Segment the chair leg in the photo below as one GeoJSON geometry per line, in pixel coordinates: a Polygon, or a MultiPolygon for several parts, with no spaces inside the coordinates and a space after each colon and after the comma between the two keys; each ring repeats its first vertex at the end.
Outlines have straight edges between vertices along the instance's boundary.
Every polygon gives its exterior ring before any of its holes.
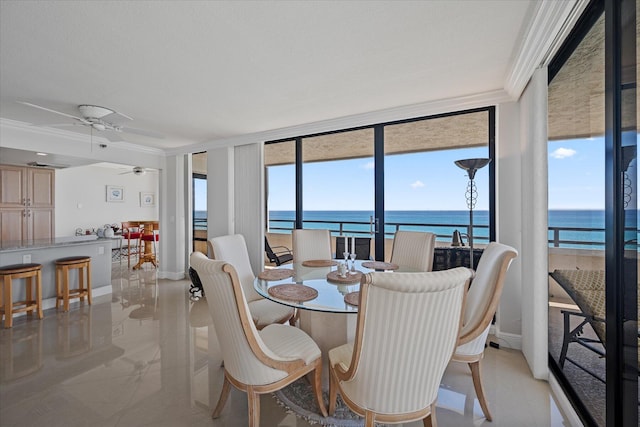
{"type": "Polygon", "coordinates": [[[373,427],[375,426],[374,417],[374,413],[370,411],[366,411],[365,414],[365,422],[364,426],[367,427],[373,427]]]}
{"type": "Polygon", "coordinates": [[[5,274],[4,279],[3,290],[4,310],[4,314],[5,318],[4,325],[5,328],[12,328],[12,319],[13,315],[12,308],[13,310],[12,291],[12,281],[11,276],[5,274]]]}
{"type": "Polygon", "coordinates": [[[330,365],[329,370],[330,381],[329,388],[329,406],[328,411],[329,415],[333,415],[335,413],[337,396],[337,391],[338,387],[337,380],[333,371],[332,367],[330,365]]]}
{"type": "Polygon", "coordinates": [[[248,402],[248,409],[249,423],[249,427],[259,427],[260,421],[260,395],[252,390],[252,386],[247,390],[248,402]]]}
{"type": "Polygon", "coordinates": [[[218,402],[212,414],[212,418],[218,418],[224,407],[230,392],[231,384],[225,374],[223,385],[218,402]]]}
{"type": "Polygon", "coordinates": [[[481,407],[486,419],[489,421],[492,421],[492,416],[489,410],[484,391],[481,379],[480,361],[468,363],[471,370],[474,387],[481,407]]]}
{"type": "Polygon", "coordinates": [[[321,413],[324,417],[328,416],[327,410],[323,400],[321,383],[322,385],[322,358],[318,358],[316,362],[316,367],[314,371],[313,380],[313,387],[316,398],[317,403],[321,413]]]}
{"type": "Polygon", "coordinates": [[[40,269],[37,273],[36,280],[36,294],[37,310],[37,314],[39,319],[43,319],[42,297],[41,276],[41,272],[40,269]]]}
{"type": "Polygon", "coordinates": [[[431,412],[428,416],[423,419],[423,426],[426,427],[437,427],[436,409],[436,405],[435,402],[431,404],[431,412]]]}

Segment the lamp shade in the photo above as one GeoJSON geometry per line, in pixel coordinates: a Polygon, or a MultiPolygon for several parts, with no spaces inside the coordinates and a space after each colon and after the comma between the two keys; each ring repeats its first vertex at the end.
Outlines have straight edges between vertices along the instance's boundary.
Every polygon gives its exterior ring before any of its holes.
{"type": "Polygon", "coordinates": [[[476,171],[481,168],[487,165],[492,159],[486,158],[471,158],[473,159],[468,159],[458,160],[454,163],[459,167],[467,171],[468,173],[469,179],[473,180],[475,176],[476,171]]]}

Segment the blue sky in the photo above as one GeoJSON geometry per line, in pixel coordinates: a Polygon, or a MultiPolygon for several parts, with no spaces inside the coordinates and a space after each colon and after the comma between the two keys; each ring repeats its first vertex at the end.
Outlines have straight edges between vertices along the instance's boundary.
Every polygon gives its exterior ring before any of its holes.
{"type": "MultiPolygon", "coordinates": [[[[385,161],[385,202],[387,210],[467,210],[465,195],[468,180],[466,173],[455,165],[454,161],[459,159],[488,156],[487,147],[479,148],[451,150],[386,156],[385,161]]],[[[602,138],[576,140],[550,141],[548,147],[549,209],[604,209],[604,143],[602,138]]],[[[304,165],[304,210],[373,210],[374,204],[373,173],[373,158],[363,158],[330,162],[308,163],[304,165]]],[[[294,165],[269,167],[269,184],[270,190],[268,204],[269,210],[295,210],[295,192],[294,165]]],[[[475,209],[488,210],[488,166],[477,172],[478,199],[475,209]]],[[[196,210],[206,210],[206,185],[196,182],[196,210]]],[[[635,160],[629,170],[630,175],[637,173],[635,160]]]]}

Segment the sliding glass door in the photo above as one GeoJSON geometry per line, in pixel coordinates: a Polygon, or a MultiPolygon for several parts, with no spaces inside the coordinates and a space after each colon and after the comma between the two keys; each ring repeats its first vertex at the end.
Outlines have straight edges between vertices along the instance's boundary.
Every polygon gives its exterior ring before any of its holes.
{"type": "Polygon", "coordinates": [[[439,245],[450,245],[456,230],[462,233],[465,245],[472,234],[479,247],[494,239],[493,192],[494,163],[489,163],[474,175],[474,189],[470,193],[468,172],[455,165],[456,160],[479,158],[491,159],[493,155],[495,108],[489,107],[472,110],[379,124],[368,127],[303,136],[294,139],[268,142],[265,146],[267,217],[267,235],[290,248],[290,239],[280,238],[294,228],[322,228],[331,230],[334,254],[337,236],[371,239],[369,257],[379,260],[389,260],[394,232],[399,229],[434,232],[439,245]],[[469,207],[473,207],[475,222],[471,230],[469,207]]]}
{"type": "Polygon", "coordinates": [[[635,1],[606,0],[592,3],[549,67],[549,132],[548,155],[549,185],[549,352],[550,366],[586,426],[638,426],[638,307],[637,140],[637,33],[635,1]]]}

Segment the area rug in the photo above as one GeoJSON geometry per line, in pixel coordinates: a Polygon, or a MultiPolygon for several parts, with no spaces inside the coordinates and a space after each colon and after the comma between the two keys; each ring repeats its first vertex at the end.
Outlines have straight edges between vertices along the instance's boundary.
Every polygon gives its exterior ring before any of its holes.
{"type": "MultiPolygon", "coordinates": [[[[274,393],[274,396],[279,405],[285,408],[288,413],[292,413],[305,420],[310,424],[318,424],[330,427],[357,427],[364,426],[364,419],[351,411],[343,402],[338,394],[335,413],[325,418],[321,415],[316,403],[315,395],[310,384],[305,378],[301,378],[283,389],[274,393]]],[[[328,405],[328,392],[323,390],[323,399],[328,405]]],[[[375,423],[377,427],[384,427],[388,425],[375,423]]]]}

